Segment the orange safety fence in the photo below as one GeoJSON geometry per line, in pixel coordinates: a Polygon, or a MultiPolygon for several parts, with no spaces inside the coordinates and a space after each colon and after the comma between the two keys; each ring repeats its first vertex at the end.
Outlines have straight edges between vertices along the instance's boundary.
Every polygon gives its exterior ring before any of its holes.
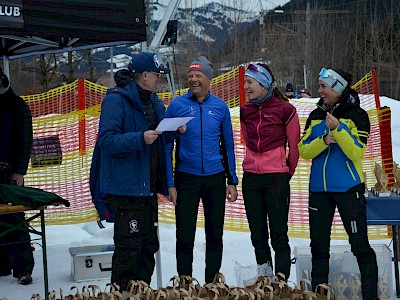
{"type": "MultiPolygon", "coordinates": [[[[97,214],[92,203],[89,188],[89,173],[94,145],[96,140],[102,99],[104,98],[107,88],[83,79],[79,79],[71,84],[59,87],[45,93],[23,97],[31,108],[33,117],[34,143],[31,160],[25,182],[27,186],[40,188],[57,194],[71,202],[71,207],[48,207],[45,212],[47,224],[73,224],[97,220],[97,214]]],[[[249,231],[241,190],[242,166],[245,150],[241,139],[239,113],[240,104],[245,101],[243,86],[244,67],[239,67],[212,79],[211,92],[225,101],[230,108],[234,134],[236,161],[236,169],[239,180],[238,190],[239,195],[235,203],[226,202],[225,230],[249,231]]],[[[391,147],[390,108],[380,108],[374,70],[371,71],[355,84],[354,88],[360,93],[362,107],[368,112],[371,123],[371,133],[366,154],[363,161],[363,169],[367,175],[367,184],[370,188],[375,184],[374,165],[378,161],[389,174],[389,164],[392,160],[391,147]]],[[[289,236],[309,238],[308,227],[308,186],[310,161],[300,159],[297,169],[291,181],[291,200],[289,216],[289,236]]],[[[175,223],[174,208],[164,197],[159,196],[159,221],[166,223],[175,223]]],[[[302,129],[310,112],[315,108],[315,104],[304,99],[294,99],[290,102],[297,108],[302,129]]],[[[332,230],[332,238],[348,239],[339,217],[336,213],[332,230]]],[[[387,226],[369,226],[369,238],[382,238],[388,236],[387,226]]],[[[159,97],[167,106],[172,99],[172,93],[158,93],[159,97]]],[[[198,224],[201,228],[204,224],[203,209],[200,204],[198,224]]],[[[187,89],[177,91],[177,96],[186,93],[187,89]]]]}

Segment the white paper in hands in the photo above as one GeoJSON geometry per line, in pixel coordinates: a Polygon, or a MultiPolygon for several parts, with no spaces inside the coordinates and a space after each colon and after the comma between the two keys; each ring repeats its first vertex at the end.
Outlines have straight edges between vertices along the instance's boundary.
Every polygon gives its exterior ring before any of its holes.
{"type": "Polygon", "coordinates": [[[156,129],[158,131],[164,132],[165,131],[176,131],[179,127],[184,125],[186,124],[194,118],[195,117],[176,117],[174,118],[164,118],[158,125],[156,129]]]}

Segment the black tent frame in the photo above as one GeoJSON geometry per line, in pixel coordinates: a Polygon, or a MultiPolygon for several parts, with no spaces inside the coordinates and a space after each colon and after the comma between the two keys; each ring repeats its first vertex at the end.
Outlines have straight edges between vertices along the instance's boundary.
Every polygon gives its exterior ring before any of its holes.
{"type": "Polygon", "coordinates": [[[146,29],[144,0],[45,0],[4,0],[4,4],[0,4],[0,57],[3,61],[5,74],[9,74],[8,60],[41,54],[62,53],[77,50],[133,44],[146,41],[146,29]]]}

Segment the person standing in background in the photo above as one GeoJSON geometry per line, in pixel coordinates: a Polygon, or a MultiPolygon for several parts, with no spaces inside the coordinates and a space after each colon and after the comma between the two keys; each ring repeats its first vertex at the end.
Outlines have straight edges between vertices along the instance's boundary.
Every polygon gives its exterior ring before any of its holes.
{"type": "Polygon", "coordinates": [[[304,88],[305,89],[301,89],[300,92],[300,98],[312,98],[311,95],[310,91],[308,89],[304,88]]]}
{"type": "MultiPolygon", "coordinates": [[[[12,184],[18,186],[24,186],[24,177],[27,171],[31,153],[33,139],[32,120],[31,112],[29,107],[23,99],[15,94],[10,85],[9,78],[0,70],[0,138],[2,145],[0,148],[0,184],[12,184]]],[[[26,226],[15,230],[0,238],[0,276],[6,276],[10,275],[12,270],[13,276],[18,279],[19,284],[26,285],[32,283],[32,273],[34,266],[34,261],[28,229],[26,226]]],[[[15,226],[19,225],[25,218],[24,212],[0,215],[0,221],[15,226]]],[[[0,224],[0,233],[10,228],[0,224]]]]}
{"type": "Polygon", "coordinates": [[[244,88],[249,102],[240,107],[240,119],[242,132],[246,149],[246,153],[243,162],[243,178],[242,185],[243,197],[253,245],[258,266],[259,275],[268,276],[273,275],[273,267],[271,251],[269,244],[269,236],[271,240],[271,245],[275,252],[275,273],[281,273],[286,277],[281,280],[289,278],[291,265],[289,240],[288,235],[288,219],[290,199],[290,186],[289,182],[295,171],[299,157],[297,145],[300,139],[300,128],[298,115],[294,106],[288,102],[277,86],[269,66],[262,64],[249,64],[245,73],[244,88]]]}
{"type": "Polygon", "coordinates": [[[170,200],[175,204],[176,228],[176,253],[178,274],[192,276],[193,252],[199,203],[201,198],[204,209],[206,244],[206,255],[205,282],[209,283],[213,281],[215,274],[219,272],[222,260],[224,215],[226,199],[231,202],[236,201],[238,179],[236,175],[233,132],[229,108],[223,100],[211,94],[209,90],[212,78],[213,66],[206,57],[200,56],[192,62],[188,69],[188,81],[190,89],[187,93],[174,99],[169,105],[166,112],[166,117],[195,117],[187,124],[185,133],[179,134],[176,141],[175,175],[172,166],[172,143],[167,145],[167,170],[170,200]]]}
{"type": "Polygon", "coordinates": [[[285,96],[290,99],[297,99],[298,97],[298,95],[295,89],[294,89],[292,84],[291,83],[287,83],[285,91],[285,96]]]}
{"type": "Polygon", "coordinates": [[[302,158],[312,160],[309,187],[309,215],[312,263],[312,286],[314,290],[320,284],[328,282],[329,268],[331,228],[336,207],[337,207],[347,234],[348,234],[352,252],[357,260],[361,275],[362,295],[364,300],[377,300],[378,269],[376,255],[369,243],[367,231],[365,185],[361,162],[362,158],[365,153],[370,132],[370,122],[367,112],[360,107],[360,100],[356,91],[351,88],[352,80],[352,75],[342,70],[323,68],[319,74],[319,87],[318,91],[321,97],[316,108],[312,111],[307,120],[302,138],[298,146],[302,158]]]}

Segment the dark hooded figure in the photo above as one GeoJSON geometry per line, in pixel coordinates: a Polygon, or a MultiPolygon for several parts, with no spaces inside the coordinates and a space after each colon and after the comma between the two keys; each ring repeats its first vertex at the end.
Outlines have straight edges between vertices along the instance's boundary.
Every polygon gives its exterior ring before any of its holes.
{"type": "Polygon", "coordinates": [[[294,88],[293,89],[293,85],[291,83],[287,83],[285,90],[285,96],[290,99],[297,99],[298,95],[294,88]]]}
{"type": "MultiPolygon", "coordinates": [[[[32,119],[29,107],[22,98],[16,95],[10,86],[9,80],[5,74],[0,70],[0,140],[2,144],[0,148],[0,184],[14,184],[18,186],[24,186],[24,175],[26,175],[30,157],[33,137],[32,128],[32,119]]],[[[12,274],[17,279],[19,283],[24,285],[32,283],[32,279],[31,275],[34,267],[34,260],[30,242],[30,237],[27,228],[23,227],[22,229],[17,229],[5,235],[0,237],[0,276],[7,276],[12,274]]],[[[24,221],[24,213],[7,214],[0,215],[0,234],[10,227],[4,224],[15,226],[24,221]]]]}

